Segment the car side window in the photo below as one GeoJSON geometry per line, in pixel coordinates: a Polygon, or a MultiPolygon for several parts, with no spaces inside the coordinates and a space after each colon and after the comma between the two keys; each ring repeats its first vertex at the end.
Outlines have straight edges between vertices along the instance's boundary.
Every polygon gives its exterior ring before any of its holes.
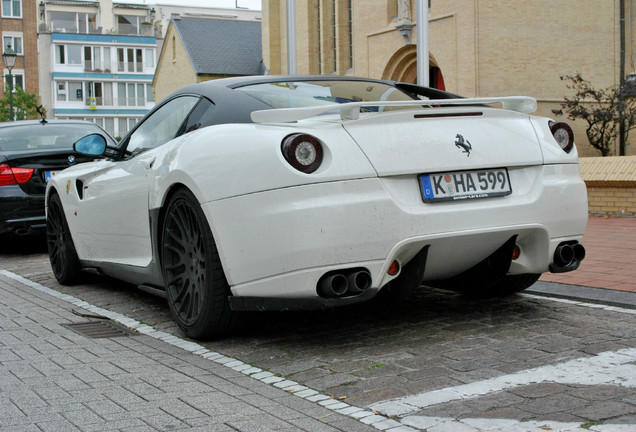
{"type": "Polygon", "coordinates": [[[180,96],[168,102],[148,117],[131,135],[126,146],[126,152],[130,155],[134,155],[142,151],[160,146],[175,137],[181,129],[185,119],[187,118],[192,109],[199,101],[199,97],[191,96],[180,96]]]}
{"type": "Polygon", "coordinates": [[[211,119],[216,108],[214,104],[205,98],[201,98],[200,102],[197,105],[193,110],[186,123],[184,127],[183,134],[188,133],[195,130],[208,125],[211,124],[211,119]]]}

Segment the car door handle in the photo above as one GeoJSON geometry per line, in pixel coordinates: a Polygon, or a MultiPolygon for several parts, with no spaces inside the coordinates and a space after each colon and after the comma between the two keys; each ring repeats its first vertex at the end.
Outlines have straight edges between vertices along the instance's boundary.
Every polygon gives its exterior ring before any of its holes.
{"type": "Polygon", "coordinates": [[[148,170],[152,169],[155,161],[155,159],[153,159],[146,164],[146,169],[148,170]]]}

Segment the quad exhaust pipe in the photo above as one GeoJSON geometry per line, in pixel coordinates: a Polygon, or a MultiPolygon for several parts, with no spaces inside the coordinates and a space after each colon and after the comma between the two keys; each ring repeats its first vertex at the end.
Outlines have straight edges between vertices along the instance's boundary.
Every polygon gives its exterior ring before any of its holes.
{"type": "Polygon", "coordinates": [[[554,273],[561,273],[576,270],[585,257],[586,253],[584,246],[577,242],[563,242],[557,246],[554,255],[553,262],[550,266],[550,271],[554,273]]]}
{"type": "Polygon", "coordinates": [[[369,289],[371,285],[371,276],[368,270],[357,268],[358,269],[341,270],[333,272],[329,272],[322,276],[318,282],[317,287],[318,296],[328,298],[336,298],[357,295],[362,293],[369,289]]]}

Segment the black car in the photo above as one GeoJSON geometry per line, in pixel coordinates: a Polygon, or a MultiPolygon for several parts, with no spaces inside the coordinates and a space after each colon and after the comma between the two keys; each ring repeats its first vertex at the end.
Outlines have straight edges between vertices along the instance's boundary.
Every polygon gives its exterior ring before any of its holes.
{"type": "Polygon", "coordinates": [[[115,142],[109,134],[93,122],[74,120],[28,120],[0,123],[0,235],[5,234],[23,235],[44,233],[46,227],[44,199],[46,184],[56,173],[70,166],[94,159],[74,152],[73,145],[77,140],[92,133],[100,133],[114,146],[115,142]]]}

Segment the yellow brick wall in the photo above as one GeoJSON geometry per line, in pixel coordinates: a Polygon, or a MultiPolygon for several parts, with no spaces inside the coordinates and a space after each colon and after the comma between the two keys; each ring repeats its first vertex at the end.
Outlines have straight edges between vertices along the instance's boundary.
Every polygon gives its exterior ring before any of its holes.
{"type": "Polygon", "coordinates": [[[617,187],[588,187],[588,210],[591,215],[602,215],[628,217],[636,217],[636,187],[621,188],[617,187]]]}

